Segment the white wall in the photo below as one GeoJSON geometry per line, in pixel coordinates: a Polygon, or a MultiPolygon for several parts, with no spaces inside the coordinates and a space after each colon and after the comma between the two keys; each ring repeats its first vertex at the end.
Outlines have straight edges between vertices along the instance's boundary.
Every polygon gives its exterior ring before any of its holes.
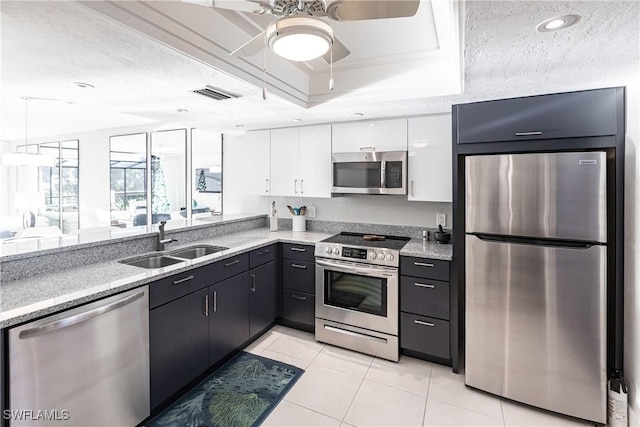
{"type": "Polygon", "coordinates": [[[640,294],[638,288],[640,281],[640,252],[637,247],[640,240],[640,158],[638,151],[640,140],[640,86],[637,73],[627,87],[627,117],[625,191],[625,291],[624,354],[624,374],[630,389],[629,398],[629,426],[640,426],[640,294]]]}

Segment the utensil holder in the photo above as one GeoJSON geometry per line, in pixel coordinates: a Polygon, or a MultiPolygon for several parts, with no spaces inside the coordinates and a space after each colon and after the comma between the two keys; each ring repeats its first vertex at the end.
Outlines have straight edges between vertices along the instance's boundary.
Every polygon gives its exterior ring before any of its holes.
{"type": "Polygon", "coordinates": [[[292,231],[306,231],[306,215],[293,215],[292,218],[292,231]]]}
{"type": "Polygon", "coordinates": [[[276,214],[275,216],[271,216],[269,217],[270,221],[270,231],[278,231],[278,218],[276,214]]]}

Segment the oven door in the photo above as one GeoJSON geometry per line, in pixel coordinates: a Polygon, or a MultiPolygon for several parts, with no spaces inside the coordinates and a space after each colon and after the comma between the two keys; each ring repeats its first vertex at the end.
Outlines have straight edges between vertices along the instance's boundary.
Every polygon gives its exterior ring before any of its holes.
{"type": "Polygon", "coordinates": [[[329,260],[316,258],[316,317],[387,334],[398,335],[398,268],[375,266],[352,262],[329,260]]]}

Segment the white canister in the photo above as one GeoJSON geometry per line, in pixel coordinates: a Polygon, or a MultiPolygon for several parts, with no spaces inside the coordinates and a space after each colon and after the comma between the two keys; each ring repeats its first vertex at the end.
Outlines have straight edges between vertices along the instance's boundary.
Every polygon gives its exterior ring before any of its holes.
{"type": "Polygon", "coordinates": [[[306,231],[306,216],[304,215],[293,215],[292,218],[292,231],[306,231]]]}
{"type": "Polygon", "coordinates": [[[278,231],[278,219],[277,215],[275,215],[269,217],[270,221],[270,231],[278,231]]]}

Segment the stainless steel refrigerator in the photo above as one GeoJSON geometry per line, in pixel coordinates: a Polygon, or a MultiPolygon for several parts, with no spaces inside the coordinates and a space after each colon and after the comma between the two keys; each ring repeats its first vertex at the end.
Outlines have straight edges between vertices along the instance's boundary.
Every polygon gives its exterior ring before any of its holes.
{"type": "Polygon", "coordinates": [[[466,156],[465,181],[465,272],[466,290],[465,380],[467,385],[534,406],[600,423],[606,423],[606,359],[607,237],[606,156],[604,152],[539,153],[466,156]]]}

